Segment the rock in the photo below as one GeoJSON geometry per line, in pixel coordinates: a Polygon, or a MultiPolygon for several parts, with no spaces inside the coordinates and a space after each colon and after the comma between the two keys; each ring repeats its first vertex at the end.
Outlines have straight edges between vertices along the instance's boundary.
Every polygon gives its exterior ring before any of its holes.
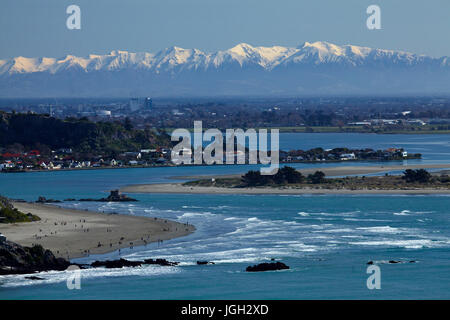
{"type": "Polygon", "coordinates": [[[142,265],[142,261],[132,261],[124,259],[121,259],[117,260],[96,261],[91,264],[91,266],[95,268],[99,267],[112,268],[135,267],[140,266],[142,265]]]}
{"type": "Polygon", "coordinates": [[[40,196],[39,196],[37,201],[35,202],[38,203],[59,203],[61,202],[60,200],[48,199],[44,198],[46,197],[40,196]]]}
{"type": "Polygon", "coordinates": [[[168,261],[165,259],[157,259],[155,260],[151,259],[148,259],[144,260],[143,264],[154,264],[164,266],[175,266],[179,264],[178,262],[172,262],[168,261]]]}
{"type": "MultiPolygon", "coordinates": [[[[375,263],[379,264],[393,264],[410,263],[415,263],[418,261],[412,260],[408,261],[394,260],[390,260],[388,261],[379,261],[375,263]]],[[[372,265],[376,262],[370,261],[366,263],[368,264],[366,265],[372,265]]]]}
{"type": "Polygon", "coordinates": [[[263,263],[252,266],[248,266],[246,269],[246,272],[254,272],[271,271],[278,270],[289,269],[289,266],[288,266],[281,262],[276,262],[274,263],[263,263]]]}
{"type": "Polygon", "coordinates": [[[0,275],[15,274],[26,274],[45,271],[61,271],[66,269],[70,264],[68,261],[62,258],[56,258],[50,250],[46,250],[42,246],[38,245],[31,247],[23,247],[11,241],[6,241],[1,243],[0,244],[0,275]]]}
{"type": "Polygon", "coordinates": [[[76,201],[76,199],[72,198],[67,198],[69,199],[64,199],[64,201],[76,201]]]}
{"type": "Polygon", "coordinates": [[[215,264],[214,262],[206,261],[197,261],[197,265],[205,265],[210,264],[214,265],[215,264]]]}
{"type": "Polygon", "coordinates": [[[170,266],[174,266],[178,265],[178,262],[172,262],[168,261],[165,259],[147,259],[143,261],[132,261],[121,258],[122,259],[116,260],[96,261],[92,263],[91,264],[90,266],[95,268],[99,267],[112,268],[135,267],[138,267],[144,265],[153,265],[170,266]]]}
{"type": "Polygon", "coordinates": [[[105,198],[95,199],[91,198],[79,199],[79,201],[88,201],[107,202],[130,202],[139,201],[126,195],[122,194],[119,193],[119,190],[111,190],[109,196],[105,198]]]}
{"type": "Polygon", "coordinates": [[[110,194],[107,198],[103,198],[102,201],[113,202],[121,202],[134,201],[138,201],[135,199],[131,198],[126,195],[122,194],[119,193],[119,190],[112,190],[111,189],[110,194]]]}
{"type": "Polygon", "coordinates": [[[25,279],[34,280],[45,280],[45,278],[43,278],[35,276],[29,276],[25,277],[25,279]]]}

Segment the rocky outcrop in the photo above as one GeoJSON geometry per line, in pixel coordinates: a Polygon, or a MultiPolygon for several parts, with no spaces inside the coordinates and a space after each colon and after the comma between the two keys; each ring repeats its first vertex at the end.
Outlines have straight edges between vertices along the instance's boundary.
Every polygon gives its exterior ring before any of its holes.
{"type": "Polygon", "coordinates": [[[35,202],[38,203],[59,203],[61,202],[60,200],[50,199],[45,198],[47,197],[39,196],[37,201],[35,202]]]}
{"type": "Polygon", "coordinates": [[[142,261],[131,261],[124,259],[118,259],[120,260],[115,260],[97,261],[93,262],[90,266],[95,268],[99,267],[112,268],[135,267],[140,266],[142,265],[142,261]]]}
{"type": "MultiPolygon", "coordinates": [[[[79,199],[78,201],[86,201],[105,202],[130,202],[139,201],[124,194],[120,194],[118,190],[111,190],[109,196],[105,198],[96,199],[90,198],[79,199]]],[[[69,201],[74,201],[74,199],[69,199],[71,200],[66,200],[69,201]]]]}
{"type": "Polygon", "coordinates": [[[380,264],[392,264],[411,263],[415,263],[418,261],[412,260],[407,261],[397,260],[381,261],[377,261],[375,262],[371,260],[367,262],[367,265],[380,264]]]}
{"type": "Polygon", "coordinates": [[[45,271],[61,271],[66,269],[70,264],[68,261],[62,258],[56,258],[51,251],[45,249],[39,245],[35,245],[32,247],[23,247],[11,241],[6,241],[1,243],[0,244],[0,275],[15,274],[27,274],[45,271]]]}
{"type": "Polygon", "coordinates": [[[215,264],[214,262],[208,261],[197,261],[197,263],[196,261],[197,265],[204,265],[211,264],[215,264]]]}
{"type": "Polygon", "coordinates": [[[289,269],[289,268],[290,267],[281,262],[276,262],[274,263],[263,263],[252,266],[249,266],[246,268],[246,272],[254,272],[271,271],[289,269]]]}
{"type": "MultiPolygon", "coordinates": [[[[153,265],[170,266],[174,266],[178,265],[178,262],[171,262],[164,259],[148,259],[141,261],[132,261],[120,258],[122,259],[115,260],[95,261],[88,266],[95,268],[99,267],[112,268],[134,267],[138,267],[144,265],[153,265]]],[[[84,268],[87,266],[83,266],[84,268]]]]}
{"type": "Polygon", "coordinates": [[[165,266],[175,266],[179,264],[178,262],[172,262],[168,261],[165,259],[154,259],[156,260],[150,259],[146,259],[143,264],[149,264],[165,266]]]}
{"type": "Polygon", "coordinates": [[[45,280],[45,278],[43,278],[35,276],[29,276],[25,277],[25,279],[32,280],[45,280]]]}
{"type": "Polygon", "coordinates": [[[14,208],[12,201],[6,197],[0,196],[0,223],[9,223],[26,222],[39,221],[40,219],[39,217],[30,213],[26,214],[14,208]]]}

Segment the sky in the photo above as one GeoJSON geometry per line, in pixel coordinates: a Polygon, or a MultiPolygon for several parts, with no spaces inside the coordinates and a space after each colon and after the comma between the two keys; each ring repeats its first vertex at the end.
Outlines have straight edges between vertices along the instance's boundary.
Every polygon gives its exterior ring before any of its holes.
{"type": "Polygon", "coordinates": [[[437,57],[450,55],[450,0],[444,0],[235,0],[46,0],[0,0],[0,59],[18,56],[35,57],[63,57],[68,54],[83,56],[91,54],[105,54],[115,50],[124,50],[132,52],[155,52],[174,45],[185,48],[196,48],[208,52],[228,49],[242,42],[255,46],[267,46],[278,45],[296,47],[305,42],[326,41],[341,45],[348,44],[405,51],[437,57]],[[66,26],[67,17],[66,8],[73,3],[81,8],[81,30],[69,30],[66,26]],[[368,5],[377,4],[381,10],[381,30],[369,30],[366,25],[368,5]]]}

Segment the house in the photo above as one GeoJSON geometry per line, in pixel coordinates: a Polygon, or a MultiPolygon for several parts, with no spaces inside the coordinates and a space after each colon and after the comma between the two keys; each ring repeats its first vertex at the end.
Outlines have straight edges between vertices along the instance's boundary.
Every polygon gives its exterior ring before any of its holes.
{"type": "Polygon", "coordinates": [[[112,166],[117,166],[117,161],[114,159],[112,159],[109,161],[109,165],[112,166]]]}
{"type": "Polygon", "coordinates": [[[125,152],[123,155],[126,157],[131,157],[137,159],[141,159],[142,155],[140,152],[125,152]]]}
{"type": "Polygon", "coordinates": [[[6,236],[4,236],[1,232],[0,235],[0,243],[4,243],[6,240],[6,236]]]}
{"type": "Polygon", "coordinates": [[[32,150],[26,154],[28,155],[26,156],[31,157],[39,157],[40,155],[40,151],[38,150],[32,150]]]}
{"type": "Polygon", "coordinates": [[[367,121],[361,121],[359,122],[352,122],[348,123],[348,125],[353,126],[371,126],[372,124],[371,122],[367,121]]]}
{"type": "Polygon", "coordinates": [[[340,157],[341,160],[355,160],[356,158],[356,157],[355,153],[349,153],[345,154],[346,153],[340,155],[340,157]]]}
{"type": "Polygon", "coordinates": [[[14,168],[15,166],[15,165],[12,161],[8,160],[4,162],[5,163],[0,164],[0,170],[11,168],[14,168]]]}
{"type": "Polygon", "coordinates": [[[3,156],[1,157],[6,158],[17,158],[21,157],[21,154],[19,153],[13,153],[7,152],[1,155],[3,156]]]}
{"type": "Polygon", "coordinates": [[[38,163],[41,168],[45,168],[46,169],[47,168],[47,164],[43,161],[41,161],[38,163]]]}
{"type": "Polygon", "coordinates": [[[56,151],[60,154],[72,154],[73,150],[70,148],[61,148],[56,151]]]}
{"type": "Polygon", "coordinates": [[[394,148],[389,148],[384,151],[391,153],[395,153],[400,151],[400,149],[394,148]]]}
{"type": "Polygon", "coordinates": [[[90,167],[91,166],[91,162],[89,161],[84,161],[80,164],[84,167],[90,167]]]}

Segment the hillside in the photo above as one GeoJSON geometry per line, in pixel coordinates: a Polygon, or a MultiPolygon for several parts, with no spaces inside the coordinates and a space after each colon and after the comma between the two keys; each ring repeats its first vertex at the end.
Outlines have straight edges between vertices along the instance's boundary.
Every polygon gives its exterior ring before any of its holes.
{"type": "Polygon", "coordinates": [[[28,222],[41,220],[38,216],[30,214],[26,214],[14,208],[10,201],[7,198],[0,196],[0,223],[7,223],[28,222]]]}
{"type": "MultiPolygon", "coordinates": [[[[106,155],[113,156],[125,151],[138,151],[144,148],[153,148],[170,145],[170,137],[164,132],[150,129],[142,130],[133,129],[129,123],[111,122],[93,122],[83,118],[79,119],[72,118],[64,120],[54,118],[46,115],[32,114],[0,113],[0,148],[7,149],[39,149],[42,153],[61,148],[71,148],[75,154],[79,153],[88,156],[106,155]]],[[[13,153],[20,150],[12,150],[13,153]]]]}

